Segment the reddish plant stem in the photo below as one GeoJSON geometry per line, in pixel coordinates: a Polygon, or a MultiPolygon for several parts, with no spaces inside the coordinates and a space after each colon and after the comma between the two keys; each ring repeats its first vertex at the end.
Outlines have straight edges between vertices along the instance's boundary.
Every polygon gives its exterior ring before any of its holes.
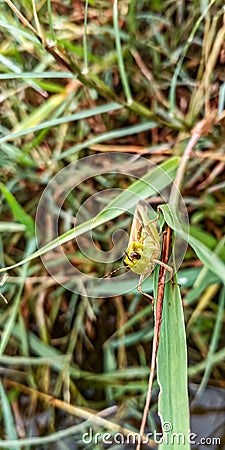
{"type": "MultiPolygon", "coordinates": [[[[160,328],[162,320],[163,302],[165,283],[166,279],[166,275],[167,269],[161,265],[160,268],[158,283],[158,287],[155,318],[154,333],[152,353],[150,372],[149,379],[146,401],[140,428],[140,437],[142,438],[147,420],[147,417],[150,405],[151,400],[152,388],[154,377],[155,370],[156,366],[156,361],[158,350],[160,334],[160,328]]],[[[162,255],[162,262],[168,264],[171,235],[171,229],[167,226],[163,236],[162,255]]],[[[136,450],[140,450],[141,442],[141,438],[136,447],[136,450]]]]}

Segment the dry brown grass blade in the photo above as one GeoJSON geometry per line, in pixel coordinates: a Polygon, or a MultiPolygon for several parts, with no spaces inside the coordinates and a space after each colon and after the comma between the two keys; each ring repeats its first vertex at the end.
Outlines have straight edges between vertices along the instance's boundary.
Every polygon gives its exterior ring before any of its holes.
{"type": "Polygon", "coordinates": [[[180,165],[178,169],[174,183],[172,187],[170,196],[170,200],[173,204],[177,204],[178,200],[179,190],[181,190],[185,173],[186,168],[194,147],[197,143],[201,137],[207,135],[215,122],[216,114],[216,110],[213,110],[209,115],[197,123],[193,129],[191,133],[191,137],[187,145],[182,157],[180,165]]]}
{"type": "Polygon", "coordinates": [[[23,25],[27,27],[38,37],[39,37],[38,32],[36,30],[24,16],[16,7],[11,1],[12,0],[5,0],[5,1],[11,9],[13,11],[23,24],[23,25]]]}
{"type": "MultiPolygon", "coordinates": [[[[133,432],[129,429],[121,426],[111,421],[104,418],[106,411],[99,412],[92,410],[80,407],[75,406],[45,393],[37,391],[32,388],[28,387],[24,385],[11,380],[4,379],[4,384],[18,389],[26,394],[31,395],[35,398],[36,397],[41,400],[54,407],[85,420],[87,420],[91,423],[96,424],[114,432],[121,433],[125,436],[133,436],[135,440],[137,437],[137,433],[133,432]]],[[[149,445],[155,448],[156,446],[155,442],[149,438],[146,442],[149,445]]]]}
{"type": "Polygon", "coordinates": [[[205,44],[203,48],[202,61],[202,67],[204,64],[204,71],[201,66],[202,77],[196,89],[193,93],[192,98],[190,103],[189,114],[189,118],[192,120],[197,117],[203,105],[204,105],[205,109],[205,116],[211,113],[210,99],[211,91],[211,78],[219,56],[224,41],[225,31],[225,17],[224,15],[222,25],[218,32],[215,26],[215,19],[219,19],[213,17],[211,21],[211,25],[207,22],[206,26],[205,36],[204,40],[205,44]]]}

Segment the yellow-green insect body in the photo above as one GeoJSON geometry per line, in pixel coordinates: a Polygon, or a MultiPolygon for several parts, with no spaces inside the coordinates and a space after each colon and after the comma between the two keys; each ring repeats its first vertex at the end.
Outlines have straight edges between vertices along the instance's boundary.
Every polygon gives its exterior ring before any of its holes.
{"type": "MultiPolygon", "coordinates": [[[[137,290],[145,296],[153,301],[153,297],[142,291],[142,284],[145,278],[151,274],[157,264],[161,265],[173,275],[173,270],[166,263],[159,261],[160,251],[160,237],[156,227],[157,219],[149,220],[148,213],[148,206],[141,201],[137,205],[132,223],[128,245],[125,253],[124,266],[140,276],[137,290]]],[[[106,273],[105,277],[111,276],[114,273],[121,269],[121,267],[107,275],[106,273]]]]}
{"type": "MultiPolygon", "coordinates": [[[[155,266],[155,262],[158,258],[160,253],[160,243],[158,232],[154,226],[157,237],[149,235],[143,229],[141,238],[137,241],[131,242],[126,251],[126,256],[124,260],[124,265],[130,268],[134,272],[141,275],[144,275],[152,272],[155,266]]],[[[154,225],[152,224],[151,227],[154,225]]]]}
{"type": "Polygon", "coordinates": [[[124,265],[129,268],[134,272],[140,275],[150,274],[153,270],[158,259],[160,254],[160,238],[156,227],[156,223],[157,219],[150,221],[147,215],[147,209],[140,202],[136,209],[134,217],[130,234],[130,237],[127,249],[125,252],[126,256],[124,260],[124,265]]]}

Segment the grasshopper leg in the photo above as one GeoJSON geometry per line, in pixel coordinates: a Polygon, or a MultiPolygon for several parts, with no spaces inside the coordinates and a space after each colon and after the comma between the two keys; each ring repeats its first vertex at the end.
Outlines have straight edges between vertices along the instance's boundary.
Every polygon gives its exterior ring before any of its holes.
{"type": "Polygon", "coordinates": [[[168,271],[170,272],[172,278],[173,274],[173,270],[172,267],[171,267],[163,262],[158,260],[154,259],[154,261],[157,265],[158,264],[163,267],[168,271]]]}
{"type": "Polygon", "coordinates": [[[142,285],[144,277],[142,274],[139,279],[139,283],[137,289],[139,293],[140,293],[146,297],[151,300],[152,306],[153,308],[154,306],[154,297],[146,293],[142,290],[142,285]]]}

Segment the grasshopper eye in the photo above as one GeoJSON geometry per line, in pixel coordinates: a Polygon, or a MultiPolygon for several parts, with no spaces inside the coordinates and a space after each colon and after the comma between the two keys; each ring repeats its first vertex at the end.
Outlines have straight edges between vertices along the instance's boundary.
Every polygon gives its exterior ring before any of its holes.
{"type": "Polygon", "coordinates": [[[132,259],[137,259],[138,261],[141,257],[140,253],[136,252],[131,252],[130,255],[131,260],[132,259]]]}
{"type": "MultiPolygon", "coordinates": [[[[132,264],[133,262],[133,260],[139,260],[141,257],[140,253],[136,252],[135,251],[130,253],[130,256],[125,250],[125,254],[128,259],[132,264]]],[[[125,267],[129,267],[129,264],[127,264],[126,259],[126,257],[123,262],[123,263],[125,267]]]]}

